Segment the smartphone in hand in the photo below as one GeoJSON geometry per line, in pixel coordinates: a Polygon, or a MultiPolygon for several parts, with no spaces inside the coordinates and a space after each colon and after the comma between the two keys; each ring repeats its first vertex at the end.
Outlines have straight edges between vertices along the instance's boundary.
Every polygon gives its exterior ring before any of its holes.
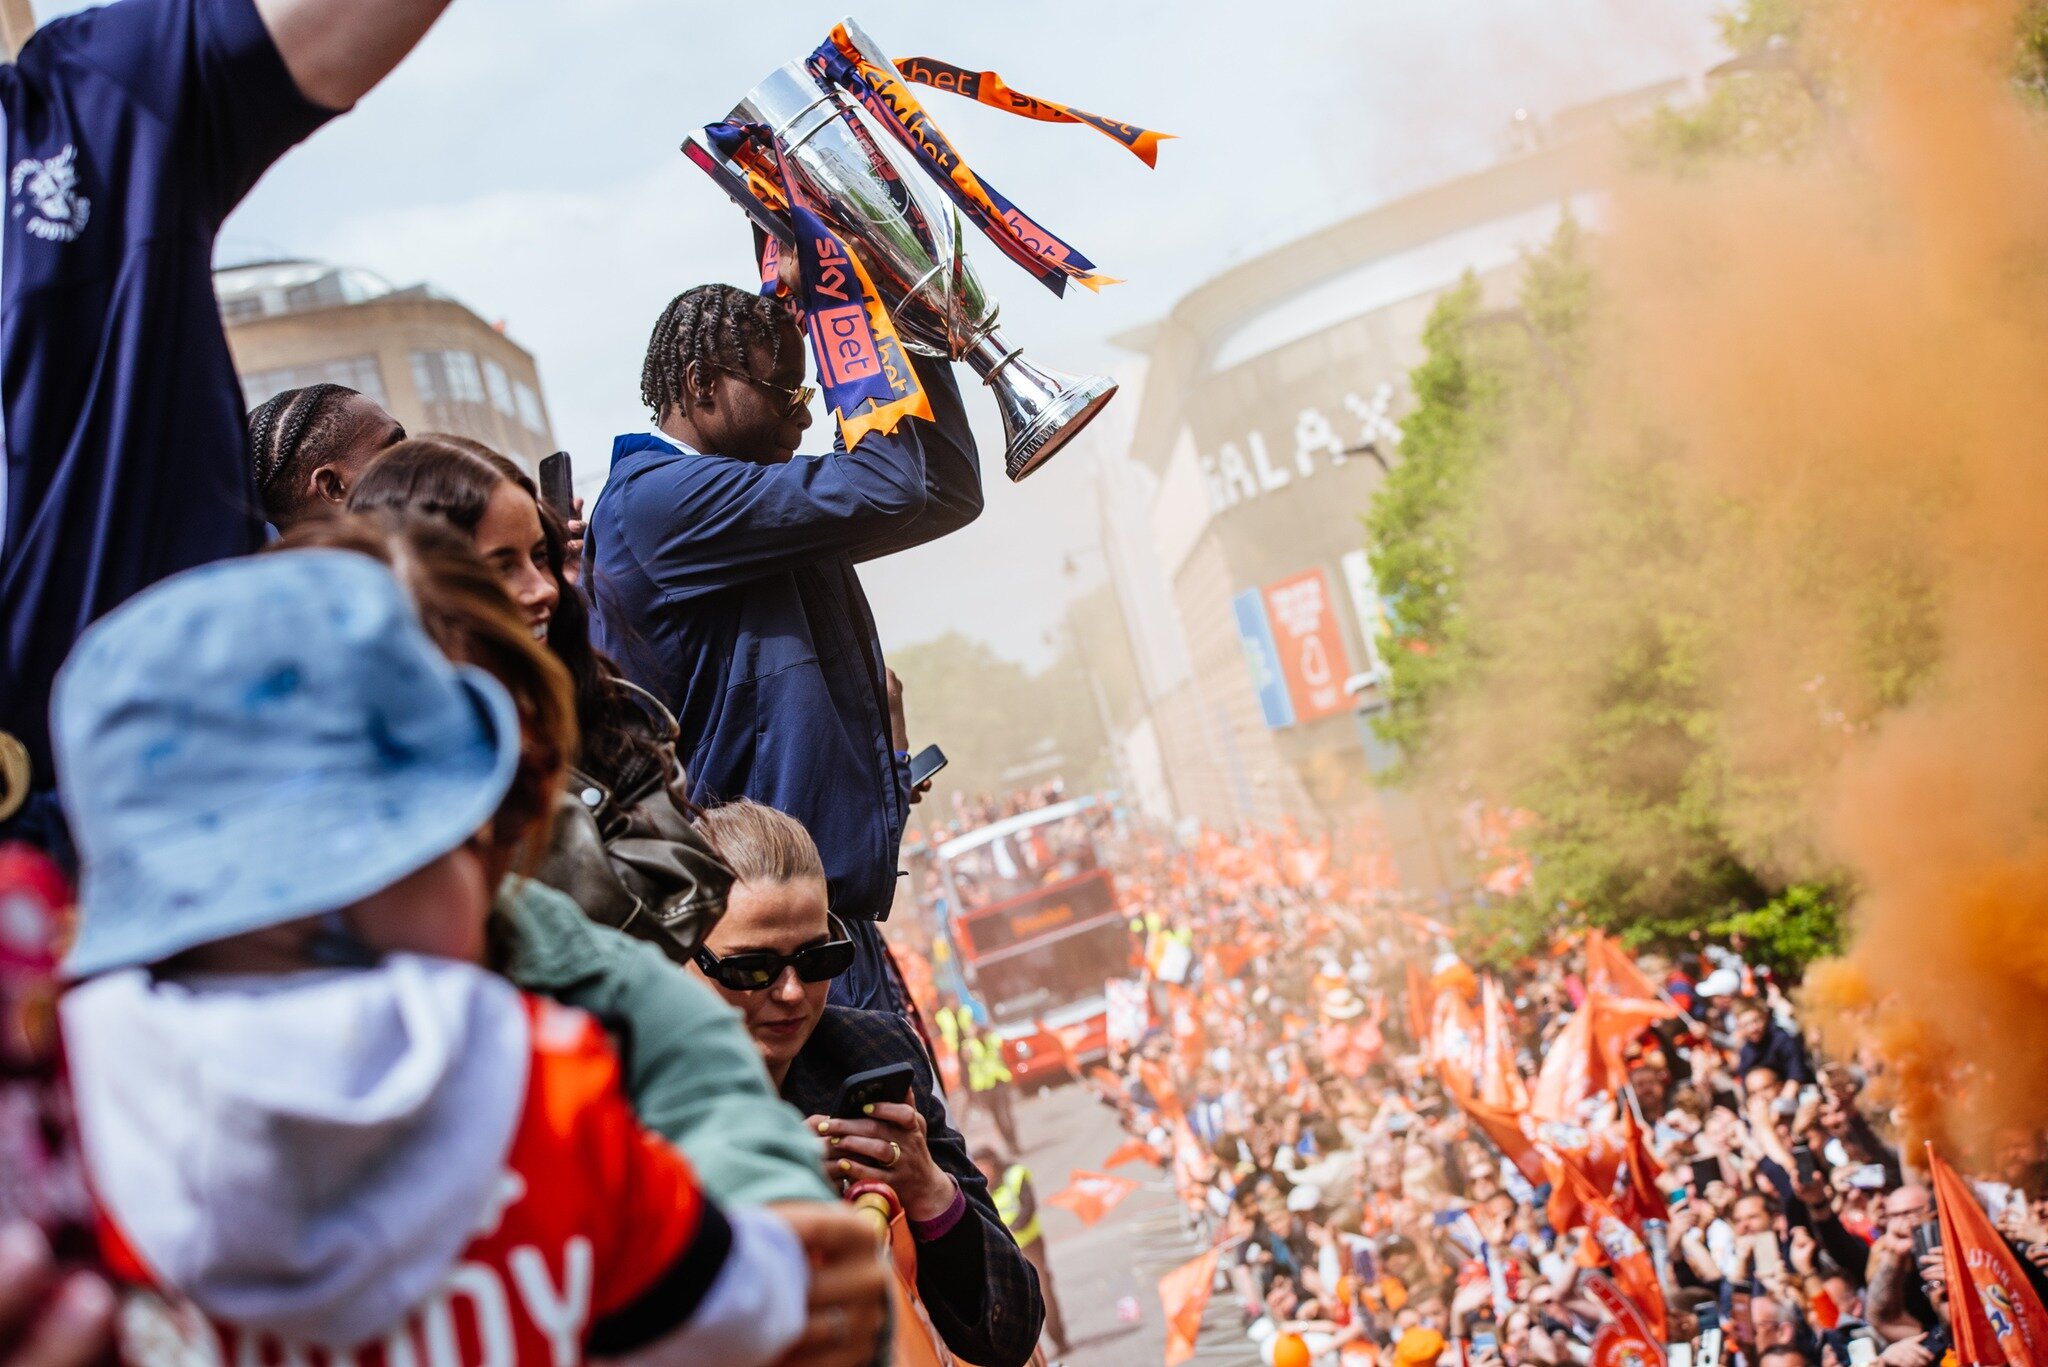
{"type": "Polygon", "coordinates": [[[910,781],[913,789],[921,787],[947,766],[948,760],[940,746],[934,744],[926,747],[910,760],[910,781]]]}
{"type": "Polygon", "coordinates": [[[866,1115],[866,1107],[880,1103],[909,1103],[913,1097],[914,1068],[906,1062],[853,1074],[844,1081],[832,1112],[834,1118],[857,1119],[866,1115]]]}
{"type": "Polygon", "coordinates": [[[567,451],[557,451],[542,459],[538,468],[538,483],[541,497],[565,523],[576,520],[572,465],[571,457],[567,451]]]}

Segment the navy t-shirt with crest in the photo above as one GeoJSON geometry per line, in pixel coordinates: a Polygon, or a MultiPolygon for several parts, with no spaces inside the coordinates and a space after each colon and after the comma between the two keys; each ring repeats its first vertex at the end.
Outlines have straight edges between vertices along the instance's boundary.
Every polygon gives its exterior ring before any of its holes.
{"type": "Polygon", "coordinates": [[[212,291],[211,262],[219,225],[276,159],[334,114],[300,94],[251,0],[120,0],[52,21],[31,37],[13,66],[0,66],[0,108],[4,108],[5,214],[0,227],[0,416],[4,416],[5,478],[0,484],[0,727],[28,745],[39,790],[51,785],[46,715],[52,679],[73,642],[89,623],[153,582],[195,565],[257,549],[263,532],[244,436],[243,401],[212,291]]]}

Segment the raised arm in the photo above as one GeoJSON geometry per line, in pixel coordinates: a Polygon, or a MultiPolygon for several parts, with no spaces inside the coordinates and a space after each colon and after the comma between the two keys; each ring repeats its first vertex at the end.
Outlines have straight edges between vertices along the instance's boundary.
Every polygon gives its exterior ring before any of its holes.
{"type": "Polygon", "coordinates": [[[952,367],[941,362],[912,355],[912,361],[933,409],[933,422],[917,424],[925,458],[926,503],[924,511],[907,525],[855,551],[854,559],[864,561],[918,546],[965,527],[979,516],[984,506],[978,453],[952,367]]]}
{"type": "Polygon", "coordinates": [[[447,5],[449,0],[255,0],[256,7],[299,91],[311,102],[336,110],[347,109],[389,74],[422,38],[447,5]]]}

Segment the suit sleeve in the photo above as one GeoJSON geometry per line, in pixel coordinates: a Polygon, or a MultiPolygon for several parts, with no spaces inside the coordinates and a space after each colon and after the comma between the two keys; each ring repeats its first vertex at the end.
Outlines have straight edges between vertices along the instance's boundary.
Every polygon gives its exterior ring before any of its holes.
{"type": "Polygon", "coordinates": [[[913,354],[910,360],[926,392],[934,414],[932,423],[917,422],[926,460],[926,506],[924,512],[904,527],[857,550],[853,558],[862,562],[921,545],[963,528],[979,516],[984,505],[978,453],[952,366],[913,354]]]}
{"type": "Polygon", "coordinates": [[[197,211],[216,227],[282,154],[338,112],[312,103],[298,90],[252,0],[120,0],[112,5],[54,22],[50,36],[73,59],[119,89],[140,111],[171,129],[180,164],[164,168],[183,187],[197,211]]]}
{"type": "Polygon", "coordinates": [[[686,456],[637,473],[626,486],[622,520],[626,547],[670,601],[684,601],[813,563],[845,556],[912,526],[927,509],[926,460],[916,423],[905,423],[894,434],[863,441],[853,450],[766,466],[716,456],[686,456]]]}

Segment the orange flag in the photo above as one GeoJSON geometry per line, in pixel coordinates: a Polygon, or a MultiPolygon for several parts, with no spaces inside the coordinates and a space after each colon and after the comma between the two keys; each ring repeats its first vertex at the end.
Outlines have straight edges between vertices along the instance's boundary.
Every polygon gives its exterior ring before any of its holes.
{"type": "Polygon", "coordinates": [[[1612,1271],[1614,1282],[1637,1310],[1657,1345],[1666,1338],[1667,1316],[1663,1294],[1651,1256],[1639,1233],[1625,1220],[1615,1206],[1574,1163],[1565,1162],[1562,1171],[1584,1213],[1591,1240],[1581,1251],[1582,1262],[1604,1261],[1612,1271]]]}
{"type": "Polygon", "coordinates": [[[1515,1059],[1515,1047],[1510,1008],[1497,981],[1489,974],[1482,982],[1482,993],[1479,1098],[1489,1105],[1522,1112],[1529,1107],[1528,1089],[1515,1059]]]}
{"type": "Polygon", "coordinates": [[[1103,1161],[1103,1168],[1110,1169],[1127,1163],[1140,1161],[1157,1166],[1163,1166],[1165,1159],[1152,1145],[1143,1140],[1131,1139],[1113,1150],[1103,1161]]]}
{"type": "Polygon", "coordinates": [[[1046,1204],[1070,1209],[1086,1226],[1093,1226],[1138,1188],[1138,1183],[1118,1176],[1075,1169],[1070,1175],[1069,1186],[1045,1198],[1046,1204]]]}
{"type": "Polygon", "coordinates": [[[1602,1194],[1611,1191],[1622,1160],[1622,1150],[1605,1134],[1591,1132],[1575,1124],[1540,1119],[1531,1125],[1533,1144],[1543,1160],[1546,1176],[1552,1188],[1545,1214],[1553,1229],[1561,1232],[1587,1221],[1589,1216],[1569,1175],[1574,1170],[1602,1194]]]}
{"type": "Polygon", "coordinates": [[[1658,999],[1659,991],[1638,966],[1625,948],[1598,929],[1588,931],[1585,942],[1585,982],[1589,992],[1624,998],[1658,999]]]}
{"type": "Polygon", "coordinates": [[[1436,997],[1430,1060],[1437,1065],[1454,1091],[1468,1095],[1476,1092],[1482,1068],[1480,1024],[1471,1005],[1455,991],[1446,991],[1436,997]]]}
{"type": "Polygon", "coordinates": [[[1164,1367],[1176,1367],[1194,1357],[1196,1341],[1222,1249],[1214,1248],[1160,1278],[1158,1289],[1167,1324],[1164,1367]]]}
{"type": "Polygon", "coordinates": [[[1608,1322],[1601,1327],[1594,1339],[1590,1367],[1665,1367],[1666,1361],[1662,1330],[1655,1330],[1630,1298],[1622,1294],[1608,1278],[1598,1273],[1589,1273],[1583,1280],[1593,1298],[1608,1314],[1608,1322]]]}
{"type": "Polygon", "coordinates": [[[1170,1118],[1177,1118],[1183,1114],[1182,1104],[1168,1070],[1156,1060],[1148,1058],[1139,1060],[1137,1069],[1140,1079],[1162,1113],[1170,1118]]]}
{"type": "Polygon", "coordinates": [[[1513,1110],[1492,1105],[1457,1088],[1448,1074],[1440,1073],[1445,1089],[1465,1112],[1469,1120],[1493,1143],[1494,1147],[1532,1183],[1538,1185],[1550,1179],[1543,1158],[1523,1128],[1521,1115],[1513,1110]]]}
{"type": "Polygon", "coordinates": [[[1929,1144],[1927,1152],[1941,1230],[1957,1356],[1968,1367],[2048,1367],[2048,1313],[2011,1251],[1967,1185],[1929,1144]]]}
{"type": "Polygon", "coordinates": [[[1604,1091],[1617,1091],[1627,1079],[1626,1049],[1649,1024],[1677,1015],[1676,1008],[1657,1001],[1590,995],[1571,1018],[1546,1055],[1531,1098],[1531,1113],[1548,1120],[1570,1120],[1581,1102],[1604,1091]]]}
{"type": "Polygon", "coordinates": [[[1411,958],[1404,964],[1406,981],[1405,1005],[1410,1034],[1417,1045],[1426,1055],[1430,1047],[1430,1030],[1434,1015],[1434,1002],[1433,993],[1417,962],[1411,958]]]}
{"type": "Polygon", "coordinates": [[[1620,1199],[1620,1209],[1623,1216],[1640,1231],[1645,1221],[1669,1219],[1668,1202],[1655,1180],[1665,1170],[1651,1152],[1642,1127],[1637,1120],[1632,1107],[1624,1106],[1622,1115],[1624,1130],[1623,1160],[1626,1170],[1627,1185],[1620,1199]]]}

